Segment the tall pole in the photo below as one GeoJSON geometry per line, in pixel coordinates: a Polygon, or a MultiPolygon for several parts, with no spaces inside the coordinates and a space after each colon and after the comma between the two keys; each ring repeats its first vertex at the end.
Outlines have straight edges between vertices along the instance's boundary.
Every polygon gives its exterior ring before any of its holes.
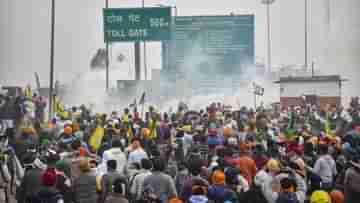
{"type": "Polygon", "coordinates": [[[49,121],[52,117],[53,113],[53,92],[54,74],[54,46],[55,28],[55,0],[52,0],[51,3],[51,31],[50,57],[50,75],[49,94],[49,121]]]}
{"type": "Polygon", "coordinates": [[[267,38],[268,38],[267,40],[268,46],[267,45],[268,51],[267,49],[268,58],[267,56],[268,60],[268,72],[271,72],[271,37],[270,30],[271,32],[270,25],[270,4],[269,2],[266,6],[267,12],[267,38]]]}
{"type": "Polygon", "coordinates": [[[304,32],[305,38],[305,62],[304,67],[307,71],[308,63],[308,22],[306,21],[308,21],[307,17],[308,13],[307,9],[308,11],[308,0],[304,0],[305,7],[304,12],[305,10],[304,16],[305,14],[304,22],[305,20],[304,24],[304,28],[305,34],[304,32]]]}
{"type": "Polygon", "coordinates": [[[266,5],[266,9],[267,33],[267,71],[270,72],[271,70],[271,31],[270,14],[270,8],[271,4],[275,2],[275,0],[262,0],[261,3],[266,5]]]}
{"type": "MultiPolygon", "coordinates": [[[[110,90],[109,89],[109,43],[110,42],[106,41],[106,91],[110,90]]],[[[109,0],[105,0],[105,8],[109,8],[109,0]]]]}
{"type": "MultiPolygon", "coordinates": [[[[144,65],[144,75],[146,81],[147,79],[147,58],[146,47],[146,43],[144,39],[143,45],[143,49],[144,65]]],[[[145,5],[145,0],[142,0],[142,6],[144,9],[145,5]]]]}

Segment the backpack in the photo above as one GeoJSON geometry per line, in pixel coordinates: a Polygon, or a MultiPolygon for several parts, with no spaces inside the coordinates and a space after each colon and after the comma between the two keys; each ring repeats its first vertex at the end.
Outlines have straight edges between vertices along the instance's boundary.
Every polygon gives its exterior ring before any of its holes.
{"type": "Polygon", "coordinates": [[[136,173],[129,178],[128,182],[127,191],[126,190],[127,195],[130,199],[134,199],[136,198],[136,194],[131,194],[131,189],[134,183],[134,181],[137,175],[141,174],[137,172],[138,173],[136,173]]]}

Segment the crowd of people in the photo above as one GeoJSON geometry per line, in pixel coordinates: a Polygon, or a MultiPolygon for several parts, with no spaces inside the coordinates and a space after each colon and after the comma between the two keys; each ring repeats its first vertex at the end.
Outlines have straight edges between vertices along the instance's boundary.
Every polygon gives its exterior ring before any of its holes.
{"type": "MultiPolygon", "coordinates": [[[[35,119],[31,124],[6,129],[2,140],[7,140],[7,147],[13,150],[25,172],[16,187],[16,199],[18,203],[126,203],[130,202],[189,203],[327,203],[358,203],[360,199],[360,106],[357,100],[353,101],[348,109],[332,106],[305,105],[281,109],[277,107],[252,109],[244,107],[239,110],[226,109],[221,103],[212,103],[198,111],[193,111],[181,106],[173,113],[157,111],[154,107],[150,107],[142,117],[136,107],[119,112],[115,111],[110,114],[96,114],[84,106],[71,108],[65,116],[58,116],[45,123],[35,119]]],[[[8,182],[7,178],[3,176],[3,182],[8,182]]]]}

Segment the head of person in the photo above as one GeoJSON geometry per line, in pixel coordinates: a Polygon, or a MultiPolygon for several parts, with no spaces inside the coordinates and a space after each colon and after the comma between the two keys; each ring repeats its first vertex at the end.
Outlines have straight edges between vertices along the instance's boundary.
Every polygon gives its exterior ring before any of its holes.
{"type": "Polygon", "coordinates": [[[281,190],[284,192],[295,192],[296,190],[296,182],[294,178],[284,177],[286,178],[284,178],[280,180],[281,190]]]}
{"type": "Polygon", "coordinates": [[[68,125],[68,127],[67,125],[64,129],[64,134],[66,135],[70,135],[74,132],[73,131],[72,127],[68,125]]]}
{"type": "Polygon", "coordinates": [[[116,170],[117,166],[117,164],[116,160],[108,160],[107,163],[107,167],[108,171],[112,172],[116,170]]]}
{"type": "Polygon", "coordinates": [[[280,165],[278,161],[274,159],[270,159],[267,163],[266,165],[266,169],[269,174],[274,175],[278,174],[280,171],[280,165]]]}
{"type": "Polygon", "coordinates": [[[134,150],[140,148],[141,148],[141,144],[139,139],[138,138],[134,138],[131,143],[134,150]]]}
{"type": "Polygon", "coordinates": [[[70,177],[71,173],[71,170],[70,165],[68,165],[64,160],[60,160],[56,162],[56,170],[63,172],[66,176],[70,177]]]}
{"type": "Polygon", "coordinates": [[[318,151],[320,155],[324,155],[328,154],[329,150],[329,146],[325,144],[320,144],[318,147],[318,151]]]}
{"type": "Polygon", "coordinates": [[[165,162],[161,157],[157,157],[152,160],[153,164],[153,170],[158,172],[162,172],[165,171],[165,162]]]}
{"type": "Polygon", "coordinates": [[[200,175],[202,168],[202,161],[201,159],[197,157],[194,157],[190,159],[187,164],[187,167],[191,175],[196,176],[200,175]]]}
{"type": "Polygon", "coordinates": [[[225,176],[224,172],[220,170],[215,170],[217,171],[213,171],[215,172],[213,173],[211,178],[212,184],[217,185],[224,185],[225,183],[225,176]]]}
{"type": "Polygon", "coordinates": [[[50,168],[46,169],[43,173],[41,178],[42,180],[42,185],[44,186],[51,187],[55,185],[56,184],[56,180],[57,176],[56,172],[54,168],[50,168]]]}
{"type": "Polygon", "coordinates": [[[331,203],[331,198],[329,194],[325,191],[317,190],[319,191],[314,191],[311,196],[310,201],[310,203],[331,203]]]}
{"type": "Polygon", "coordinates": [[[183,201],[177,198],[173,198],[169,200],[168,203],[183,203],[183,201]]]}
{"type": "Polygon", "coordinates": [[[142,169],[147,170],[151,170],[152,168],[152,162],[148,159],[142,159],[141,161],[141,165],[142,169]]]}
{"type": "Polygon", "coordinates": [[[122,143],[120,139],[114,139],[112,142],[112,148],[118,148],[122,149],[123,147],[122,143]]]}
{"type": "Polygon", "coordinates": [[[338,190],[333,190],[335,191],[330,192],[331,202],[334,203],[344,203],[344,196],[343,192],[342,192],[338,190]]]}

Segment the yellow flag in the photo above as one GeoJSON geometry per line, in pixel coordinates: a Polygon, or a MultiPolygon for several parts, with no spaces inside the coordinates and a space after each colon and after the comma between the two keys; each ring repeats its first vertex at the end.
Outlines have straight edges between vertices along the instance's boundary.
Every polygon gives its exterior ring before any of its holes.
{"type": "Polygon", "coordinates": [[[96,128],[92,135],[91,135],[89,143],[92,148],[96,151],[100,148],[102,140],[104,136],[104,128],[100,127],[96,127],[96,128]]]}
{"type": "Polygon", "coordinates": [[[133,139],[134,135],[131,127],[129,127],[128,130],[127,134],[129,142],[130,141],[133,139]]]}
{"type": "Polygon", "coordinates": [[[33,94],[31,88],[32,87],[26,87],[24,91],[24,93],[25,97],[30,98],[32,98],[33,94]]]}
{"type": "Polygon", "coordinates": [[[149,137],[151,139],[156,139],[157,137],[156,124],[157,126],[156,120],[151,119],[149,123],[150,134],[149,137]]]}

